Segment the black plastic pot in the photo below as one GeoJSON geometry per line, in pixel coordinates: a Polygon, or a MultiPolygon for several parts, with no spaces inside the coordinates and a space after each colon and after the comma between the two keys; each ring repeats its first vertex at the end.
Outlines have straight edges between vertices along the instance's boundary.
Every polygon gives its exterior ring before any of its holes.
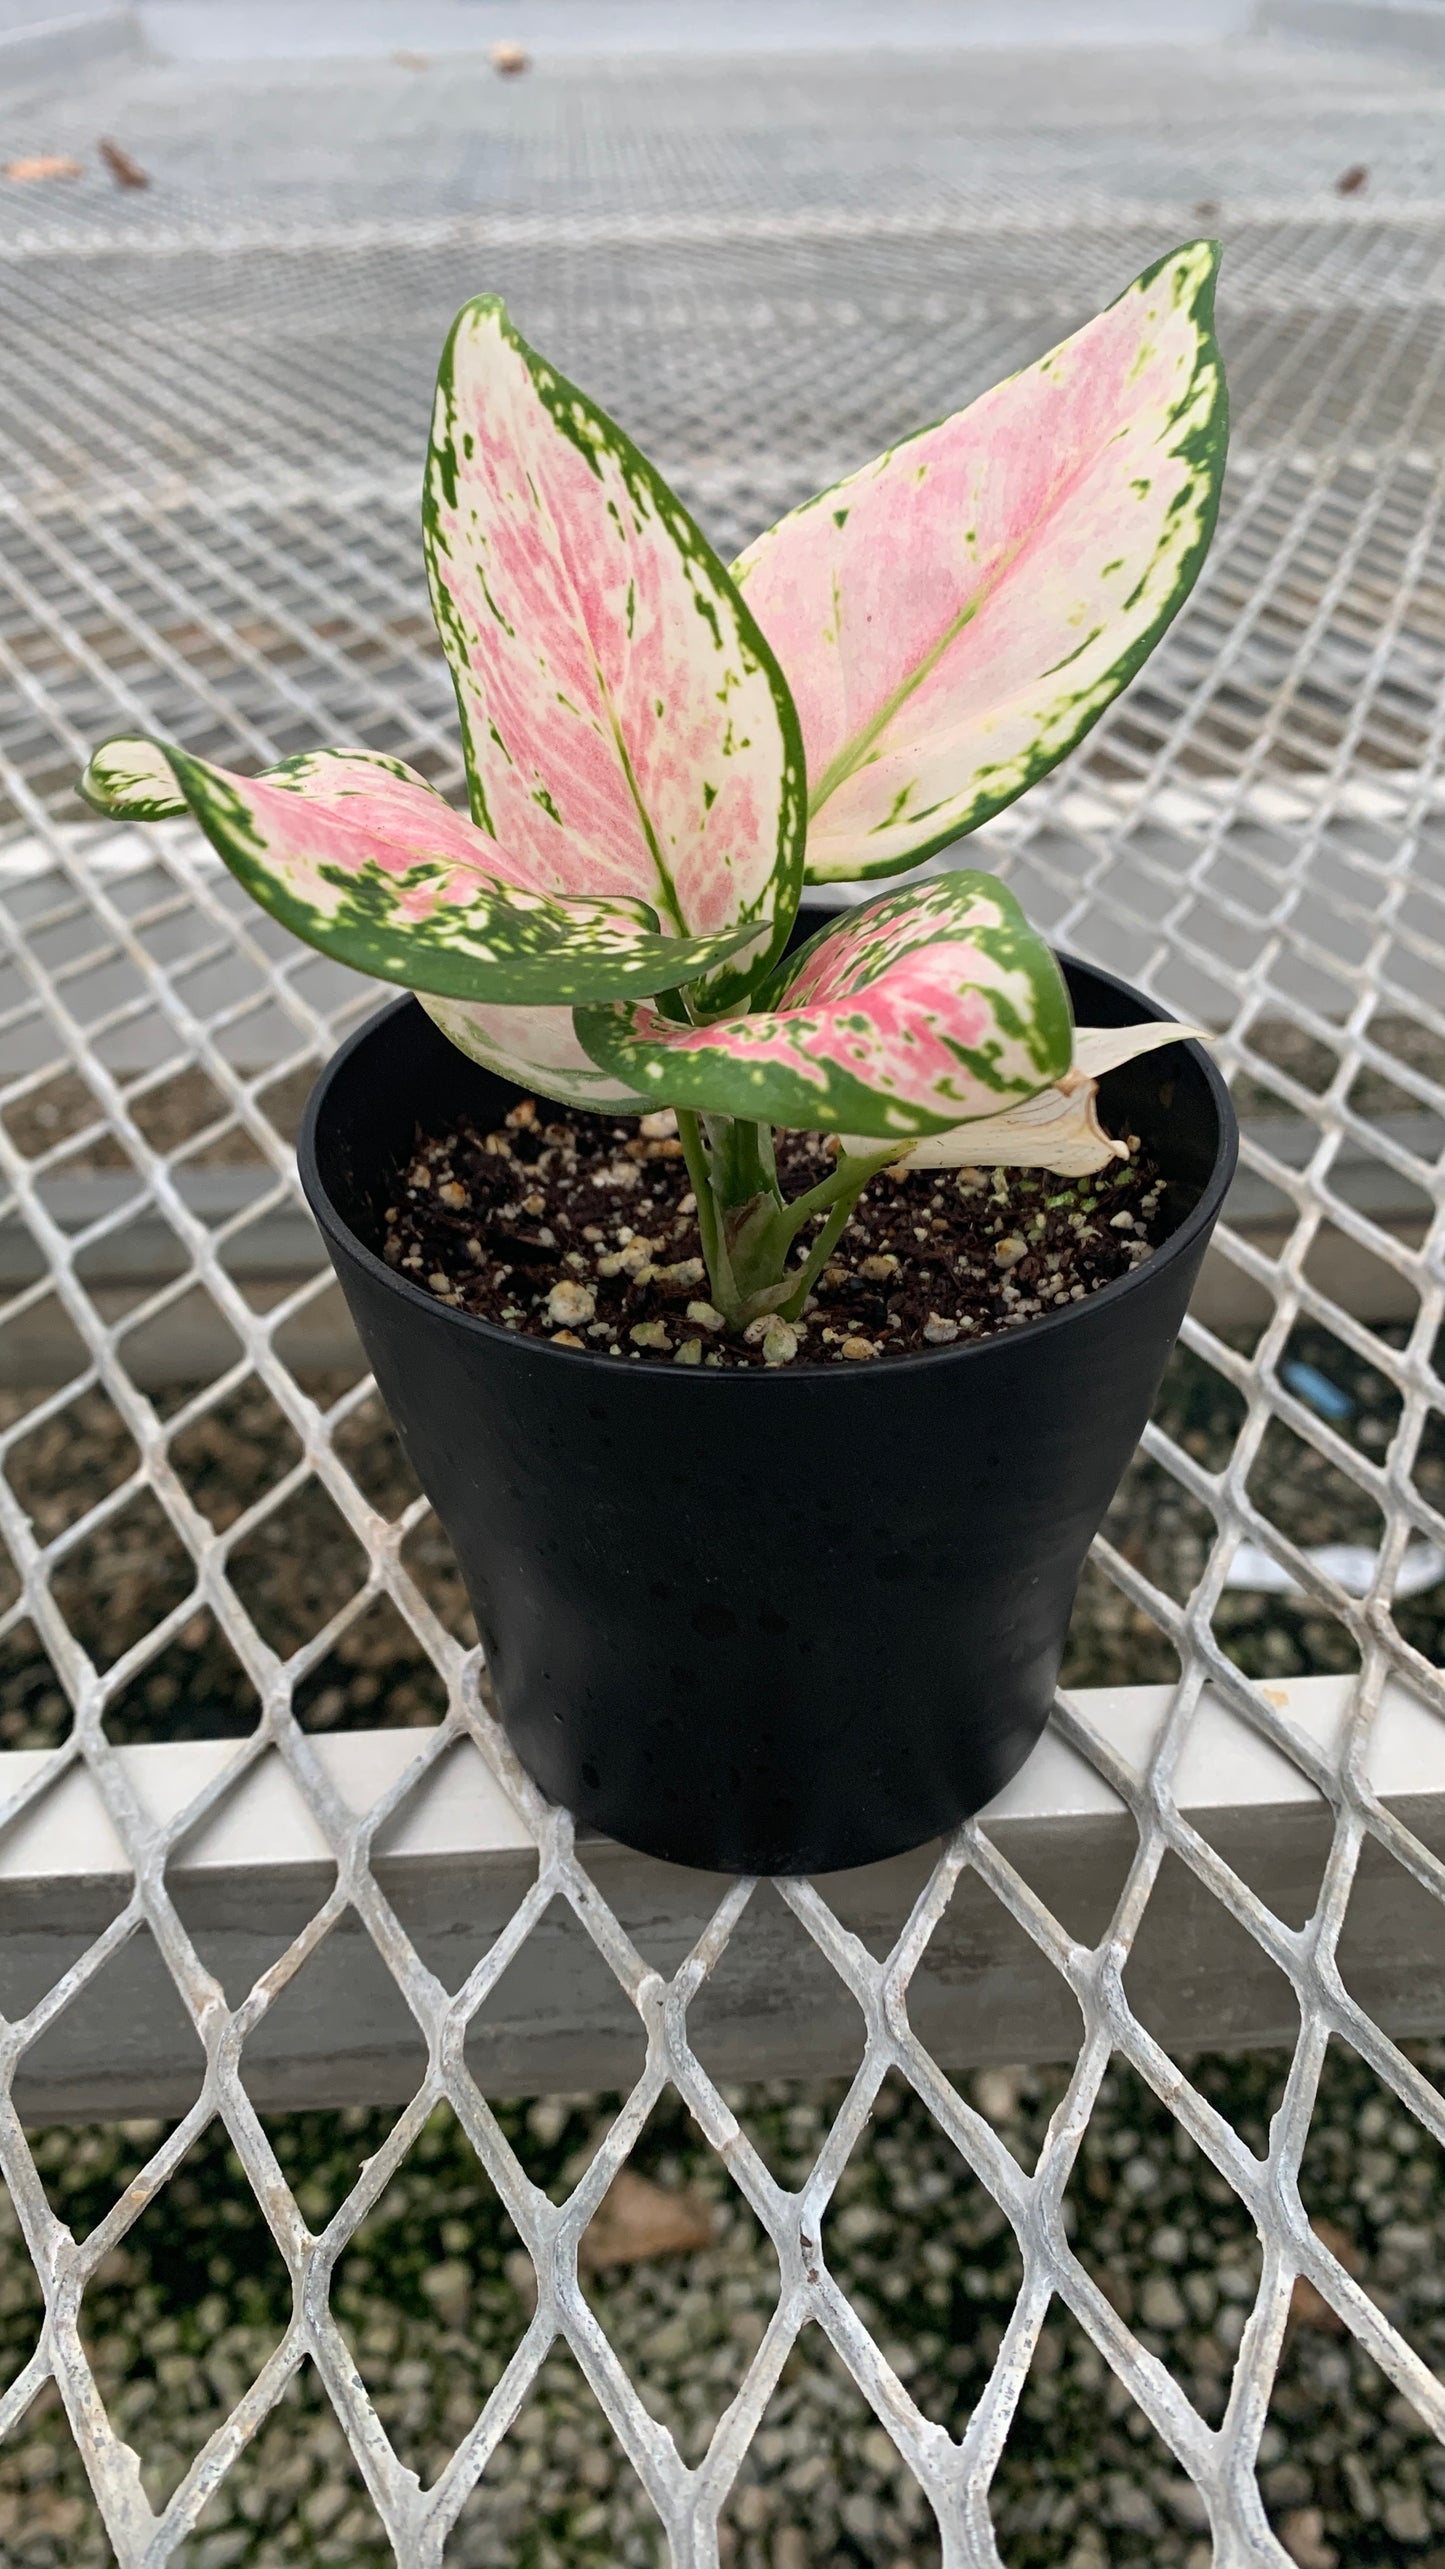
{"type": "MultiPolygon", "coordinates": [[[[1199,1046],[1168,1047],[1109,1075],[1105,1116],[1146,1138],[1170,1177],[1177,1227],[1142,1267],[1082,1302],[995,1339],[862,1365],[763,1371],[691,1369],[564,1350],[448,1308],[381,1261],[382,1215],[421,1116],[432,1130],[463,1108],[494,1126],[518,1093],[460,1056],[409,999],[371,1019],[337,1054],[312,1092],[300,1144],[301,1177],[381,1389],[413,1466],[451,1539],[475,1610],[502,1718],[519,1757],[546,1792],[602,1831],[672,1861],[737,1872],[790,1873],[860,1865],[928,1840],[987,1802],[1021,1766],[1046,1722],[1082,1561],[1141,1431],[1234,1168],[1237,1132],[1224,1084],[1199,1046]]],[[[1065,960],[1079,1023],[1120,1024],[1163,1014],[1125,983],[1065,960]]]]}

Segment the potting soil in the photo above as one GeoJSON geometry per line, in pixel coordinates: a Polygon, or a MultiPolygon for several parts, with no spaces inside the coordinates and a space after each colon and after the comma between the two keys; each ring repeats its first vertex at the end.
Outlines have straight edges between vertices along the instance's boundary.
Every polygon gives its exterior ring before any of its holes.
{"type": "MultiPolygon", "coordinates": [[[[797,1319],[783,1329],[758,1321],[743,1335],[728,1330],[710,1299],[690,1175],[670,1113],[627,1123],[523,1100],[494,1131],[461,1122],[418,1137],[386,1210],[385,1259],[444,1301],[512,1330],[624,1360],[727,1367],[869,1361],[990,1336],[1067,1307],[1137,1267],[1175,1226],[1180,1209],[1152,1156],[1130,1135],[1127,1156],[1082,1179],[1031,1169],[885,1170],[866,1190],[797,1319]]],[[[824,1135],[788,1132],[777,1136],[778,1177],[787,1198],[818,1184],[834,1165],[824,1135]]],[[[800,1236],[811,1247],[824,1218],[815,1216],[800,1236]]]]}

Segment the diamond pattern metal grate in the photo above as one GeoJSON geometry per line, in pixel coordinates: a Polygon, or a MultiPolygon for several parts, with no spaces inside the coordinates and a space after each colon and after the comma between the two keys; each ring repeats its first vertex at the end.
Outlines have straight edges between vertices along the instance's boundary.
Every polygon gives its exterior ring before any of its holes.
{"type": "MultiPolygon", "coordinates": [[[[68,1326],[76,1367],[0,1434],[0,1529],[12,1561],[0,1640],[31,1625],[74,1710],[71,1730],[0,1814],[13,1823],[84,1760],[134,1868],[130,1900],[60,1982],[0,2032],[0,2160],[47,2300],[44,2333],[0,2404],[6,2434],[53,2375],[123,2569],[176,2559],[212,2493],[305,2363],[319,2372],[399,2562],[438,2569],[453,2525],[561,2334],[654,2504],[676,2569],[712,2569],[719,2515],[801,2328],[819,2325],[928,2496],[947,2563],[996,2564],[988,2488],[1051,2297],[1065,2303],[1205,2498],[1219,2563],[1280,2561],[1253,2471],[1295,2276],[1303,2273],[1442,2439],[1445,2389],[1307,2223],[1296,2181],[1327,2042],[1345,2039],[1439,2142],[1445,2103],[1344,1986],[1335,1947],[1367,1840],[1442,1899],[1445,1867],[1377,1798],[1367,1750],[1388,1675],[1445,1714],[1439,1669],[1403,1634],[1390,1601],[1408,1542],[1445,1543],[1418,1470],[1441,1416],[1440,1118],[1445,1114],[1445,207],[1244,209],[1230,222],[1224,323],[1236,392],[1236,457],[1221,534],[1194,603],[1149,670],[1062,775],[988,830],[990,852],[1049,930],[1211,1023],[1246,1104],[1245,1167],[1278,1204],[1277,1238],[1226,1226],[1221,1252],[1268,1315],[1254,1332],[1187,1325],[1191,1356],[1237,1395],[1244,1423],[1223,1469],[1154,1425],[1143,1456],[1213,1529],[1201,1578],[1181,1600],[1106,1538],[1095,1564],[1183,1670],[1146,1782],[1067,1698],[1055,1721],[1134,1814],[1139,1845],[1107,1934],[1083,1947],[975,1823],[941,1857],[891,1953],[876,1958],[808,1883],[781,1894],[863,2012],[867,2048],[821,2156],[798,2191],[778,2184],[689,2043],[688,2014],[754,1895],[733,1887],[681,1971],[661,1978],[600,1894],[565,1814],[544,1807],[510,1759],[469,1656],[417,1584],[404,1549],[426,1511],[380,1512],[344,1459],[366,1382],[318,1407],[284,1351],[330,1288],[320,1263],[276,1299],[247,1284],[246,1231],[296,1187],[273,1092],[318,1064],[372,994],[273,935],[184,828],[136,836],[83,821],[71,783],[91,739],[134,719],[243,765],[336,737],[397,751],[450,789],[461,783],[450,701],[425,610],[413,498],[429,371],[443,325],[484,264],[535,336],[621,412],[726,546],[917,418],[953,405],[1056,336],[1184,227],[1172,208],[975,197],[898,170],[891,198],[748,129],[736,96],[720,143],[682,73],[644,90],[569,91],[512,144],[505,209],[238,215],[229,201],[147,209],[120,243],[100,216],[41,216],[0,257],[11,371],[0,401],[0,1157],[7,1217],[42,1253],[0,1311],[0,1345],[47,1313],[68,1326]],[[295,2315],[270,2360],[158,2514],[96,2390],[79,2322],[84,2288],[213,2117],[222,2117],[294,2282],[295,2315]],[[536,2316],[440,2479],[424,2490],[395,2453],[327,2303],[336,2261],[446,2098],[536,2265],[536,2316]],[[579,2239],[666,2088],[678,2091],[777,2249],[782,2289],[761,2343],[695,2467],[648,2411],[577,2278],[579,2239]],[[821,2241],[831,2193],[890,2071],[908,2081],[1014,2227],[1025,2274],[994,2368],[961,2442],[928,2419],[830,2274],[821,2241]],[[1222,2425],[1208,2425],[1070,2247],[1062,2199],[1099,2084],[1112,2057],[1134,2068],[1235,2191],[1265,2251],[1222,2425]],[[132,1935],[150,1934],[206,2053],[197,2101],[81,2246],[52,2212],[11,2096],[27,2053],[132,1935]],[[348,1909],[359,1917],[427,2043],[426,2080],[326,2227],[308,2228],[246,2091],[244,2043],[348,1909]],[[553,1899],[566,1903],[641,2019],[648,2065],[583,2179],[560,2206],[528,2179],[462,2056],[468,2025],[553,1899]],[[909,1984],[963,1873],[976,1873],[1075,1994],[1085,2032],[1031,2176],[926,2052],[909,2024],[909,1984]],[[1130,2008],[1123,1972],[1161,1867],[1172,1855],[1294,1987],[1302,2028],[1267,2157],[1255,2157],[1130,2008]],[[265,1758],[281,1759],[337,1858],[331,1896],[236,2007],[206,1970],[167,1887],[175,1848],[265,1758]],[[372,1852],[416,1785],[466,1740],[504,1782],[537,1845],[536,1880],[456,1992],[434,1978],[378,1884],[372,1852]],[[1309,1924],[1289,1927],[1181,1815],[1172,1785],[1207,1684],[1308,1778],[1335,1813],[1332,1846],[1309,1924]],[[339,1797],[296,1709],[298,1689],[379,1598],[387,1599],[445,1683],[449,1710],[387,1797],[359,1821],[339,1797]],[[136,1802],[107,1726],[123,1693],[206,1610],[256,1692],[262,1715],[205,1795],[162,1828],[136,1802]],[[1329,1759],[1225,1649],[1217,1610],[1241,1540],[1283,1563],[1358,1669],[1340,1758],[1329,1759]],[[345,1605],[287,1657],[266,1639],[232,1576],[238,1549],[314,1482],[359,1544],[366,1574],[345,1605]],[[106,1666],[63,1611],[68,1569],[147,1492],[187,1565],[175,1603],[106,1666]],[[176,1464],[177,1441],[253,1380],[289,1425],[299,1458],[219,1531],[176,1464]],[[134,1444],[135,1467],[46,1535],[16,1495],[17,1449],[98,1388],[134,1444]],[[1369,1591],[1350,1596],[1271,1512],[1270,1438],[1286,1430],[1382,1528],[1369,1591]],[[1373,1453],[1290,1390],[1280,1368],[1303,1320],[1389,1380],[1400,1406],[1389,1447],[1373,1453]],[[232,1337],[236,1357],[169,1409],[148,1390],[135,1348],[201,1298],[232,1337]],[[1384,1272],[1409,1320],[1385,1332],[1346,1306],[1315,1254],[1327,1238],[1384,1272]],[[118,1297],[93,1279],[141,1218],[175,1244],[165,1274],[118,1297]],[[209,1084],[214,1113],[167,1150],[148,1111],[181,1073],[209,1084]],[[244,1205],[208,1220],[187,1181],[209,1156],[257,1173],[244,1205]],[[66,1178],[100,1167],[124,1182],[80,1229],[59,1210],[66,1178]],[[1388,1214],[1340,1175],[1362,1159],[1388,1173],[1388,1214]],[[38,1111],[67,1080],[72,1109],[52,1140],[38,1111]]],[[[943,111],[901,74],[894,105],[917,145],[943,111]]]]}

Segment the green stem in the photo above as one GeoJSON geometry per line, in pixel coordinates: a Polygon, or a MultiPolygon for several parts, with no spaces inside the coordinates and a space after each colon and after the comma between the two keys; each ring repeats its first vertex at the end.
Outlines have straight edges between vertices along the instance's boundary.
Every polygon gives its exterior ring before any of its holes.
{"type": "Polygon", "coordinates": [[[825,1180],[788,1204],[779,1195],[772,1130],[763,1123],[675,1108],[679,1136],[696,1200],[699,1234],[714,1303],[730,1327],[739,1328],[768,1310],[795,1318],[868,1182],[897,1155],[897,1144],[882,1145],[875,1154],[851,1156],[840,1151],[837,1165],[825,1180]],[[828,1216],[802,1267],[790,1274],[786,1265],[790,1247],[806,1223],[820,1215],[828,1216]]]}
{"type": "Polygon", "coordinates": [[[717,1206],[713,1191],[710,1159],[696,1111],[678,1107],[675,1112],[686,1164],[696,1199],[698,1224],[702,1248],[710,1279],[716,1286],[719,1282],[720,1246],[717,1206]]]}
{"type": "Polygon", "coordinates": [[[841,1151],[833,1173],[813,1188],[782,1207],[775,1219],[776,1233],[785,1249],[810,1218],[845,1200],[845,1210],[850,1210],[858,1195],[874,1175],[897,1157],[899,1145],[890,1144],[876,1156],[849,1155],[841,1151]]]}
{"type": "Polygon", "coordinates": [[[855,1209],[857,1201],[872,1178],[897,1155],[895,1145],[879,1156],[850,1156],[840,1151],[838,1164],[830,1178],[786,1207],[774,1230],[778,1245],[775,1252],[779,1266],[799,1228],[813,1215],[831,1206],[828,1218],[811,1249],[788,1300],[778,1306],[784,1318],[797,1318],[807,1294],[855,1209]]]}
{"type": "Polygon", "coordinates": [[[806,1298],[852,1214],[856,1201],[855,1197],[836,1204],[798,1276],[795,1288],[788,1300],[779,1307],[781,1317],[791,1321],[799,1316],[806,1298]]]}
{"type": "Polygon", "coordinates": [[[729,1215],[753,1204],[761,1197],[778,1197],[771,1128],[749,1119],[709,1114],[702,1119],[711,1154],[714,1191],[726,1227],[729,1215]]]}

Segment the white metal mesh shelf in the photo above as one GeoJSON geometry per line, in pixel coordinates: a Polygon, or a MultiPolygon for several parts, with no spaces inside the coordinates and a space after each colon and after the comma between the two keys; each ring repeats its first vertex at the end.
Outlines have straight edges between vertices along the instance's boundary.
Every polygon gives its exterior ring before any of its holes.
{"type": "MultiPolygon", "coordinates": [[[[1365,1853],[1445,1900],[1431,1796],[1381,1788],[1382,1703],[1427,1728],[1445,1718],[1437,1614],[1394,1597],[1407,1544],[1444,1544],[1439,1153],[1445,1109],[1445,203],[1270,203],[1293,123],[1260,73],[1247,148],[1231,125],[1246,75],[1201,69],[1200,118],[1217,117],[1252,203],[1227,210],[1223,324],[1236,388],[1236,457],[1220,536],[1193,605],[1147,673],[1059,777],[989,829],[988,849],[1050,932],[1212,1023],[1245,1109],[1245,1188],[1221,1244],[1250,1323],[1188,1323],[1184,1361],[1239,1420],[1227,1454],[1154,1424],[1135,1468],[1196,1531],[1188,1580],[1106,1532],[1092,1573],[1179,1671],[1137,1762],[1103,1697],[1061,1698],[1054,1729],[1127,1842],[1123,1888],[1093,1942],[1068,1931],[1022,1841],[977,1822],[939,1854],[894,1930],[870,1942],[815,1885],[782,1894],[866,2030],[861,2065],[806,2184],[778,2183],[690,2041],[688,2014],[748,1912],[749,1885],[722,1891],[685,1959],[660,1970],[602,1886],[608,1869],[516,1771],[417,1551],[427,1512],[356,1477],[351,1439],[370,1387],[319,1382],[301,1355],[331,1289],[296,1194],[288,1127],[297,1088],[372,994],[274,935],[181,827],[135,837],[82,819],[72,781],[91,739],[133,719],[241,764],[334,738],[396,750],[451,789],[461,776],[448,690],[425,611],[413,494],[434,348],[459,297],[484,282],[648,444],[726,546],[917,419],[951,406],[1058,335],[1189,222],[1142,140],[1121,174],[1094,136],[1030,135],[1014,191],[967,186],[948,134],[958,69],[873,71],[820,74],[836,129],[826,149],[795,99],[678,72],[540,89],[488,161],[494,212],[477,217],[450,161],[424,204],[383,174],[368,198],[324,170],[292,205],[235,181],[254,98],[235,104],[228,187],[110,213],[89,195],[37,214],[0,254],[9,361],[0,410],[0,1379],[26,1382],[0,1428],[0,1647],[50,1673],[54,1747],[0,1761],[12,1851],[83,1785],[120,1905],[0,2028],[0,2163],[47,2299],[35,2353],[0,2398],[4,2434],[53,2376],[123,2569],[178,2559],[210,2496],[301,2368],[315,2367],[404,2569],[431,2569],[560,2331],[648,2492],[676,2569],[712,2569],[720,2512],[801,2328],[819,2326],[926,2493],[946,2563],[997,2564],[988,2488],[1051,2299],[1064,2303],[1203,2496],[1218,2563],[1279,2562],[1254,2467],[1295,2276],[1306,2275],[1429,2427],[1445,2439],[1445,2388],[1307,2222],[1296,2179],[1327,2044],[1345,2041],[1441,2143],[1445,2101],[1346,1985],[1337,1951],[1365,1853]],[[295,2314],[275,2353],[159,2512],[97,2392],[81,2320],[86,2283],[219,2114],[294,2280],[295,2314]],[[327,2302],[335,2263],[446,2097],[537,2267],[536,2316],[442,2476],[425,2490],[394,2451],[327,2302]],[[778,2304],[701,2461],[690,2466],[630,2381],[577,2274],[577,2243],[666,2086],[681,2094],[779,2254],[778,2304]],[[1014,2228],[1024,2283],[962,2440],[924,2416],[820,2245],[830,2195],[890,2071],[909,2082],[1014,2228]],[[1062,2197],[1109,2060],[1129,2063],[1205,2155],[1257,2229],[1264,2260],[1221,2426],[1207,2425],[1148,2336],[1118,2315],[1067,2236],[1062,2197]],[[369,1941],[428,2053],[426,2077],[336,2213],[308,2226],[247,2090],[247,2044],[341,1930],[369,1941]],[[470,2025],[555,1902],[585,1931],[646,2034],[647,2064],[589,2172],[560,2206],[532,2183],[491,2112],[470,2025]],[[144,1943],[183,2002],[201,2075],[189,2110],[80,2246],[51,2208],[16,2107],[44,2042],[144,1943]],[[1150,2029],[1127,1964],[1174,1862],[1278,1976],[1299,2041],[1266,2156],[1252,2154],[1150,2029]],[[970,2031],[908,2001],[965,1900],[1016,1925],[1081,2036],[1068,2087],[1030,2174],[938,2064],[981,2055],[970,2031]],[[195,1848],[251,1795],[281,1795],[311,1833],[324,1887],[239,2004],[202,1959],[185,1890],[195,1848]],[[386,1891],[388,1849],[458,1758],[513,1834],[517,1886],[444,1983],[386,1891]],[[384,1599],[447,1700],[359,1815],[310,1714],[312,1680],[384,1599]],[[203,1760],[181,1807],[145,1798],[126,1707],[204,1623],[239,1672],[255,1721],[203,1760]],[[1230,1719],[1318,1825],[1308,1923],[1286,1924],[1246,1828],[1215,1831],[1190,1779],[1230,1719]],[[1224,1581],[1245,1540],[1290,1572],[1338,1692],[1322,1728],[1231,1645],[1224,1581]],[[249,1543],[287,1534],[303,1501],[353,1544],[354,1583],[300,1638],[269,1629],[241,1575],[249,1543]],[[193,1440],[243,1390],[280,1423],[292,1461],[223,1523],[206,1513],[193,1440]],[[1302,1329],[1389,1386],[1394,1426],[1383,1449],[1317,1414],[1283,1370],[1302,1329]],[[57,1520],[33,1499],[37,1441],[82,1414],[108,1420],[114,1465],[57,1520]],[[96,1543],[123,1531],[179,1566],[163,1609],[85,1596],[96,1543]],[[1335,1534],[1376,1550],[1367,1594],[1332,1580],[1291,1495],[1305,1470],[1335,1534]],[[161,1343],[210,1351],[178,1389],[161,1343]]],[[[1439,114],[1431,94],[1389,108],[1406,140],[1439,114]]]]}

